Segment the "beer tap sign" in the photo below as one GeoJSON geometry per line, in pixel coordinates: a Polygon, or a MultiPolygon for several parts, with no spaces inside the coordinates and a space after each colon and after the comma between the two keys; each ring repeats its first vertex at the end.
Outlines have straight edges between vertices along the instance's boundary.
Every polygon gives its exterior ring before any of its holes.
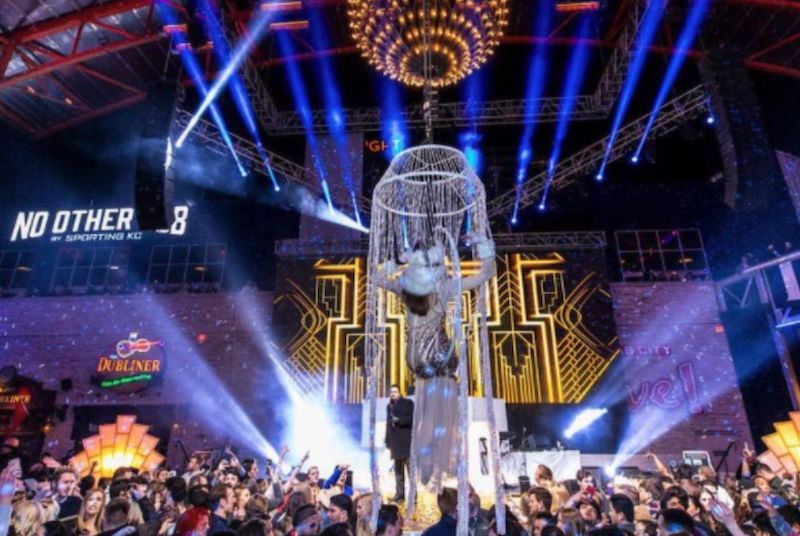
{"type": "Polygon", "coordinates": [[[166,363],[165,345],[163,340],[146,338],[133,331],[126,339],[122,339],[113,345],[113,351],[102,355],[99,358],[92,378],[92,382],[102,388],[122,393],[131,393],[140,391],[162,380],[164,370],[166,363]]]}

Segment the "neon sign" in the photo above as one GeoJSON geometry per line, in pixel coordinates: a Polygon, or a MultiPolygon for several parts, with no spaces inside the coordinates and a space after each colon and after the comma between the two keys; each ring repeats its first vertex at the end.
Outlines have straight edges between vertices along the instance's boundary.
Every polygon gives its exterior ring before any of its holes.
{"type": "Polygon", "coordinates": [[[127,393],[139,391],[162,379],[166,358],[163,341],[140,337],[138,333],[132,332],[128,338],[117,342],[114,348],[114,352],[99,357],[92,380],[97,385],[104,388],[127,393]]]}

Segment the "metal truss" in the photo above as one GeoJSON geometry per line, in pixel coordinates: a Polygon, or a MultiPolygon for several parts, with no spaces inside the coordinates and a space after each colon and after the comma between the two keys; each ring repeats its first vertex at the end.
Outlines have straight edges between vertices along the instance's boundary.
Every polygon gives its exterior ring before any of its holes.
{"type": "Polygon", "coordinates": [[[631,15],[621,32],[620,36],[607,63],[596,89],[592,96],[594,106],[605,114],[609,114],[623,88],[633,54],[634,45],[643,19],[643,2],[639,0],[632,0],[631,15]]]}
{"type": "MultiPolygon", "coordinates": [[[[657,117],[649,134],[651,138],[661,136],[673,131],[688,120],[701,114],[706,110],[706,95],[702,86],[698,85],[664,104],[657,112],[657,117]]],[[[609,141],[609,136],[581,150],[559,163],[550,185],[551,191],[558,191],[573,183],[580,176],[589,174],[594,175],[602,160],[609,141]]],[[[630,153],[638,143],[644,133],[650,114],[646,114],[622,127],[619,131],[615,146],[611,150],[609,162],[615,161],[630,153]]],[[[526,207],[538,202],[545,186],[548,172],[544,171],[523,183],[520,200],[520,207],[526,207]]],[[[499,218],[511,213],[515,202],[516,193],[514,188],[493,199],[487,206],[487,211],[490,218],[499,218]]]]}
{"type": "MultiPolygon", "coordinates": [[[[292,183],[302,186],[319,195],[323,193],[321,187],[320,178],[314,171],[272,152],[264,150],[269,158],[269,164],[275,174],[292,183]]],[[[209,150],[226,157],[230,152],[221,137],[218,128],[212,123],[205,120],[200,120],[191,132],[192,136],[201,141],[209,150]]],[[[235,151],[240,158],[250,163],[252,170],[266,177],[269,176],[255,143],[233,133],[230,133],[235,151]]],[[[352,203],[350,190],[346,186],[328,182],[332,199],[339,207],[350,207],[352,203]]],[[[193,114],[185,110],[177,110],[173,126],[181,131],[188,125],[193,114]]],[[[364,215],[369,211],[370,201],[362,197],[360,201],[360,209],[364,215]]]]}
{"type": "MultiPolygon", "coordinates": [[[[493,238],[498,251],[513,252],[518,252],[547,249],[604,249],[607,244],[605,232],[557,232],[535,233],[508,233],[494,234],[493,238]]],[[[359,241],[323,241],[290,239],[276,241],[275,248],[275,256],[282,257],[316,258],[320,256],[359,256],[368,254],[369,242],[366,238],[359,241]]]]}
{"type": "MultiPolygon", "coordinates": [[[[277,109],[251,56],[247,55],[241,65],[241,72],[252,103],[256,118],[262,128],[269,130],[272,126],[277,113],[277,109]]],[[[228,49],[232,51],[239,38],[235,25],[235,19],[228,17],[223,13],[224,35],[228,49]]]]}
{"type": "Polygon", "coordinates": [[[100,60],[106,56],[115,56],[124,63],[123,52],[148,46],[159,41],[161,37],[152,24],[155,0],[114,0],[0,34],[0,116],[38,138],[87,120],[142,101],[147,97],[140,80],[131,81],[129,76],[120,77],[119,72],[100,60]]]}
{"type": "MultiPolygon", "coordinates": [[[[540,99],[539,113],[534,118],[526,117],[526,100],[498,100],[479,103],[440,103],[437,108],[438,117],[435,121],[435,126],[461,127],[472,125],[486,126],[493,125],[497,126],[522,124],[528,121],[551,122],[557,121],[564,102],[562,97],[540,99]]],[[[382,122],[382,114],[379,108],[344,109],[345,122],[349,131],[380,131],[382,122]]],[[[278,112],[268,131],[274,135],[304,135],[305,129],[300,114],[296,111],[278,112]]],[[[597,109],[593,96],[587,95],[578,97],[572,117],[573,120],[595,120],[604,118],[606,112],[597,109]]],[[[406,106],[401,115],[408,126],[415,127],[424,126],[422,105],[406,106]]],[[[313,110],[312,121],[314,131],[318,133],[328,132],[325,110],[313,110]]]]}
{"type": "MultiPolygon", "coordinates": [[[[438,116],[434,126],[461,127],[473,125],[484,126],[499,126],[523,124],[527,122],[557,122],[566,99],[559,97],[539,98],[539,106],[532,108],[538,110],[535,117],[526,116],[527,99],[498,100],[481,103],[461,102],[439,104],[437,108],[438,116]]],[[[571,120],[601,120],[608,115],[621,91],[629,66],[635,41],[642,19],[642,0],[633,0],[631,14],[621,33],[595,92],[589,95],[579,95],[571,116],[571,120]]],[[[381,129],[382,115],[379,107],[344,110],[345,123],[349,131],[377,131],[381,129]]],[[[298,111],[277,112],[268,128],[272,135],[303,135],[306,131],[298,111]]],[[[422,105],[406,106],[401,115],[406,124],[412,127],[424,126],[422,105]]],[[[316,110],[311,113],[314,132],[320,133],[329,131],[324,110],[316,110]]]]}
{"type": "Polygon", "coordinates": [[[800,313],[795,302],[789,301],[786,295],[776,295],[770,283],[777,269],[780,273],[780,278],[788,295],[789,289],[783,270],[796,273],[795,266],[800,258],[800,250],[747,268],[738,273],[716,282],[715,288],[719,310],[724,313],[729,310],[750,310],[754,316],[766,314],[770,327],[770,331],[781,365],[785,381],[795,409],[800,408],[800,387],[787,340],[782,330],[786,328],[795,329],[800,323],[800,313]]]}

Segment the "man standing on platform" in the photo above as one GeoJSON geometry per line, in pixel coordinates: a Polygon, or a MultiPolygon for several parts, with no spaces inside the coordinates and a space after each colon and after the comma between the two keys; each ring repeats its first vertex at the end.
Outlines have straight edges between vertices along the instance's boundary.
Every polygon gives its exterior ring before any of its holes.
{"type": "Polygon", "coordinates": [[[391,457],[394,461],[394,470],[396,482],[396,491],[393,501],[403,501],[405,496],[405,475],[407,468],[411,442],[414,407],[413,401],[402,396],[398,385],[392,385],[390,391],[390,400],[387,406],[387,412],[385,445],[390,451],[391,457]]]}

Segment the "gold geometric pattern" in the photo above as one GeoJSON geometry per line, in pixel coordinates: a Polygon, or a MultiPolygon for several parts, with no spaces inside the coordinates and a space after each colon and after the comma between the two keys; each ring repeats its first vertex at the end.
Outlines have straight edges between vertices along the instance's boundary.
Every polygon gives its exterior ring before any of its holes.
{"type": "MultiPolygon", "coordinates": [[[[487,322],[495,395],[509,403],[579,403],[618,355],[616,334],[595,333],[586,316],[591,301],[598,297],[609,304],[604,314],[611,315],[610,297],[601,274],[589,272],[576,282],[568,285],[565,259],[560,253],[551,252],[546,254],[530,253],[499,254],[496,258],[497,275],[487,285],[487,322]]],[[[276,298],[275,322],[299,319],[282,345],[287,359],[285,367],[300,388],[307,392],[324,393],[326,399],[333,402],[359,403],[367,392],[364,365],[364,307],[366,295],[366,273],[363,258],[353,257],[337,261],[317,260],[313,267],[313,292],[304,291],[311,285],[298,283],[296,276],[288,278],[288,288],[276,298]]],[[[386,346],[386,373],[380,380],[379,392],[384,393],[388,385],[395,383],[405,389],[413,384],[413,375],[405,365],[406,336],[404,307],[395,294],[383,293],[380,302],[385,308],[384,323],[385,333],[377,343],[386,346]]],[[[470,395],[481,396],[477,292],[465,292],[462,298],[462,322],[467,348],[470,395]]],[[[462,260],[462,271],[466,276],[479,270],[479,262],[462,260]]]]}

